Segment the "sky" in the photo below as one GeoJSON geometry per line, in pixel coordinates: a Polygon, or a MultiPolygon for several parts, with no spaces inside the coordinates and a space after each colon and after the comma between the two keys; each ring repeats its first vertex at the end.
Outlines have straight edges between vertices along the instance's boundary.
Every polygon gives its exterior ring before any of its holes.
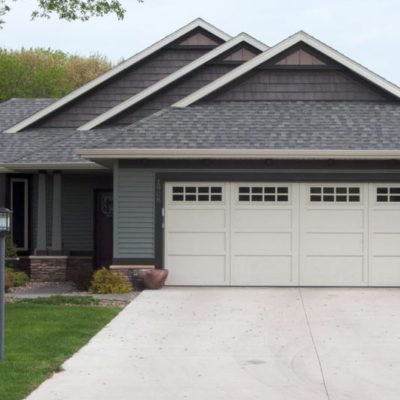
{"type": "Polygon", "coordinates": [[[200,16],[229,34],[234,35],[244,31],[269,45],[273,45],[299,30],[303,30],[382,76],[400,86],[400,0],[390,0],[296,0],[149,0],[139,3],[135,0],[121,0],[127,11],[124,21],[119,21],[113,16],[97,18],[87,22],[65,22],[54,17],[49,20],[43,19],[31,21],[30,14],[37,4],[36,0],[18,0],[14,3],[9,0],[13,10],[5,17],[6,24],[0,32],[0,46],[12,49],[38,47],[58,49],[71,53],[86,55],[97,53],[104,55],[116,62],[129,57],[200,16]]]}

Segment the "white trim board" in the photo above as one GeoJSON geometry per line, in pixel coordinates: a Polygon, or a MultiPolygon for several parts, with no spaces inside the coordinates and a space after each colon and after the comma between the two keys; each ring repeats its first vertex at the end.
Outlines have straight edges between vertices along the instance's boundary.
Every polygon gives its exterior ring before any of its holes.
{"type": "Polygon", "coordinates": [[[340,53],[330,47],[304,32],[301,31],[291,36],[252,59],[226,74],[200,89],[196,91],[172,105],[174,107],[183,108],[189,106],[238,78],[294,45],[300,42],[303,42],[346,67],[353,72],[400,99],[400,88],[340,53]]]}
{"type": "Polygon", "coordinates": [[[84,131],[92,129],[96,127],[129,108],[135,105],[174,82],[183,77],[237,45],[243,42],[247,43],[261,51],[267,50],[268,46],[245,33],[241,33],[232,39],[212,50],[202,56],[161,80],[128,99],[122,102],[78,128],[78,130],[84,131]]]}
{"type": "Polygon", "coordinates": [[[230,40],[231,36],[222,31],[200,18],[198,18],[171,34],[142,51],[138,53],[112,69],[84,85],[62,98],[22,121],[6,130],[5,133],[16,133],[72,101],[99,85],[139,62],[162,48],[178,39],[196,28],[201,28],[225,41],[230,40]]]}
{"type": "Polygon", "coordinates": [[[137,148],[125,149],[118,148],[114,149],[82,149],[76,150],[76,153],[84,159],[90,160],[103,159],[136,159],[140,158],[159,159],[194,159],[199,158],[222,159],[262,159],[266,158],[283,159],[386,159],[400,159],[400,150],[334,150],[280,149],[143,149],[137,148]]]}

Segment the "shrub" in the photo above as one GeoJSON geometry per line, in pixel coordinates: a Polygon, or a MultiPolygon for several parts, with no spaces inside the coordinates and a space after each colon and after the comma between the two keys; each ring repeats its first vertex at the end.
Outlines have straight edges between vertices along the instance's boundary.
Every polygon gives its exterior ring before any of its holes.
{"type": "Polygon", "coordinates": [[[132,288],[127,284],[122,274],[113,272],[103,267],[94,273],[92,282],[90,287],[90,291],[94,293],[107,294],[120,294],[127,293],[131,292],[132,288]]]}
{"type": "Polygon", "coordinates": [[[29,279],[28,275],[24,272],[20,271],[12,271],[11,273],[13,285],[15,287],[23,286],[27,284],[29,280],[29,279]]]}
{"type": "Polygon", "coordinates": [[[13,287],[12,272],[8,270],[6,270],[5,275],[5,292],[9,292],[12,287],[13,287]]]}
{"type": "MultiPolygon", "coordinates": [[[[5,247],[5,257],[8,258],[16,258],[17,256],[17,252],[15,244],[13,242],[10,234],[8,234],[7,236],[6,234],[5,247]]],[[[6,263],[6,267],[11,267],[13,266],[13,262],[11,261],[7,261],[6,263]]]]}
{"type": "Polygon", "coordinates": [[[6,292],[7,292],[12,288],[26,285],[28,283],[29,279],[28,275],[24,272],[18,271],[13,270],[12,268],[6,267],[5,274],[5,282],[6,292]]]}

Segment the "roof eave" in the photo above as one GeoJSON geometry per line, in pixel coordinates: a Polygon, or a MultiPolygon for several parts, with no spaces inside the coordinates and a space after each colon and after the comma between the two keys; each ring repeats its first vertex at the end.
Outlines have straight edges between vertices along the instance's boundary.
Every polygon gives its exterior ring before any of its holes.
{"type": "Polygon", "coordinates": [[[332,150],[286,149],[146,149],[132,148],[130,149],[82,149],[76,150],[76,153],[84,159],[94,161],[108,159],[198,159],[294,159],[377,159],[400,159],[400,150],[344,150],[336,149],[332,150]]]}

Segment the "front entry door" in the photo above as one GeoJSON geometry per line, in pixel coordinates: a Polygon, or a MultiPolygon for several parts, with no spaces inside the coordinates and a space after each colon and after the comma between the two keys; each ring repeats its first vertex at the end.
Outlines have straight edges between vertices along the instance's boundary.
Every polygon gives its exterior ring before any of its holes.
{"type": "Polygon", "coordinates": [[[113,192],[110,190],[97,190],[95,193],[95,254],[96,258],[95,263],[95,268],[108,267],[112,264],[113,248],[113,192]]]}

